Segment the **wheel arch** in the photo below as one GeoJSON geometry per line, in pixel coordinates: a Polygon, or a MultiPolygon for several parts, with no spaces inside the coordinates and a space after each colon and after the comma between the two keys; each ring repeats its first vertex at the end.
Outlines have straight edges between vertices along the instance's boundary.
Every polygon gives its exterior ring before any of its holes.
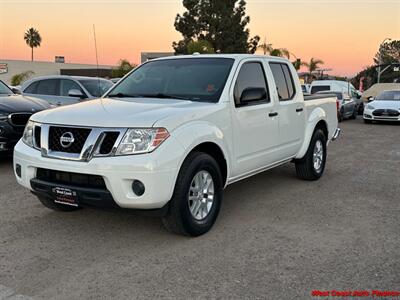
{"type": "Polygon", "coordinates": [[[303,158],[306,153],[313,135],[316,129],[321,129],[324,133],[326,137],[327,141],[329,138],[329,132],[326,113],[323,109],[319,108],[316,108],[311,114],[307,122],[304,139],[303,143],[300,149],[295,158],[299,159],[303,158]]]}

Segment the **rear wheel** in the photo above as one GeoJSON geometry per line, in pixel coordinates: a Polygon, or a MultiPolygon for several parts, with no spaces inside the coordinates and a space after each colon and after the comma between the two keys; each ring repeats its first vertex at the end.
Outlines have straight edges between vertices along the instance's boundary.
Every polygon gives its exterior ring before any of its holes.
{"type": "Polygon", "coordinates": [[[199,152],[194,152],[188,156],[182,166],[177,179],[173,196],[170,202],[168,212],[162,219],[164,226],[170,231],[181,235],[198,236],[203,234],[210,230],[214,223],[218,215],[222,199],[223,182],[221,173],[218,165],[214,158],[207,154],[199,152]]]}
{"type": "Polygon", "coordinates": [[[349,118],[353,119],[356,119],[358,114],[357,107],[354,107],[353,113],[351,117],[349,118]]]}
{"type": "Polygon", "coordinates": [[[321,129],[316,129],[311,139],[309,147],[305,155],[302,159],[295,161],[296,171],[298,177],[302,179],[309,180],[317,180],[321,177],[323,173],[325,168],[326,158],[327,153],[326,150],[326,139],[325,135],[321,129]]]}
{"type": "Polygon", "coordinates": [[[343,120],[343,110],[340,110],[338,113],[338,122],[342,122],[343,120]]]}
{"type": "Polygon", "coordinates": [[[57,211],[67,212],[74,211],[79,209],[79,207],[72,206],[68,205],[58,204],[60,203],[55,203],[53,199],[42,197],[40,197],[38,196],[39,201],[46,207],[52,210],[57,211]]]}

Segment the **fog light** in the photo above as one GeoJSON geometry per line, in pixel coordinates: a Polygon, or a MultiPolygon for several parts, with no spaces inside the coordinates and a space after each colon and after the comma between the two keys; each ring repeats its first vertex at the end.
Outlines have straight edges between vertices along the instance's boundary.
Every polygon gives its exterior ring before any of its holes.
{"type": "Polygon", "coordinates": [[[143,195],[145,191],[145,187],[143,183],[142,182],[138,180],[134,180],[132,184],[132,189],[134,193],[138,196],[142,196],[143,195]]]}
{"type": "Polygon", "coordinates": [[[15,171],[18,177],[21,178],[21,165],[17,164],[16,163],[15,171]]]}

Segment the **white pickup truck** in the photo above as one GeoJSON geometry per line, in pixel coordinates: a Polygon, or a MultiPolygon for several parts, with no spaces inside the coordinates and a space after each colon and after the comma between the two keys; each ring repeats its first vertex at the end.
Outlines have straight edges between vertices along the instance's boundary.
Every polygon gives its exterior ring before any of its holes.
{"type": "Polygon", "coordinates": [[[198,236],[208,231],[213,225],[220,209],[224,187],[237,181],[288,162],[294,162],[298,177],[308,180],[318,180],[324,172],[327,154],[327,144],[338,137],[336,98],[328,95],[312,96],[305,101],[296,71],[288,60],[275,57],[247,55],[221,55],[196,55],[171,57],[149,61],[135,69],[99,99],[40,112],[32,116],[21,139],[14,149],[14,170],[18,183],[31,190],[46,207],[60,211],[71,211],[86,206],[155,210],[159,213],[167,229],[180,234],[198,236]]]}

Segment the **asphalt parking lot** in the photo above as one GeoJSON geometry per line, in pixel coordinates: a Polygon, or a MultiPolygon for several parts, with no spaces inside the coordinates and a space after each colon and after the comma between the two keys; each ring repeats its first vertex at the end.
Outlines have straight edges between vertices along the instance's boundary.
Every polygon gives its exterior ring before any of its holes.
{"type": "Polygon", "coordinates": [[[345,121],[339,124],[343,131],[340,139],[330,145],[326,173],[319,182],[307,182],[296,179],[294,165],[288,164],[227,187],[220,216],[211,232],[198,238],[188,238],[169,234],[163,229],[160,219],[112,211],[85,209],[71,213],[57,213],[44,208],[30,193],[15,183],[10,159],[0,159],[0,298],[112,299],[146,298],[249,298],[287,299],[311,298],[311,290],[362,290],[367,289],[398,290],[400,284],[400,125],[390,124],[364,125],[360,119],[345,121]]]}

